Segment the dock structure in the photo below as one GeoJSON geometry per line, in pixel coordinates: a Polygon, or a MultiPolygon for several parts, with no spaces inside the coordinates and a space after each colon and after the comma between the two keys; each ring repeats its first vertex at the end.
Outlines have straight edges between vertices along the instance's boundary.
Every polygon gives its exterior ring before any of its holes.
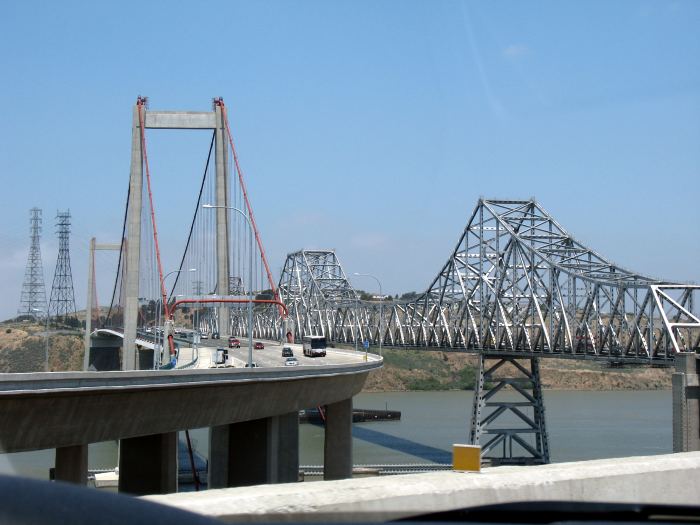
{"type": "MultiPolygon", "coordinates": [[[[381,409],[367,409],[353,408],[352,415],[352,419],[353,423],[379,421],[397,421],[401,419],[401,411],[381,409]]],[[[324,424],[325,416],[322,408],[313,408],[300,411],[299,418],[299,423],[305,423],[324,424]]]]}

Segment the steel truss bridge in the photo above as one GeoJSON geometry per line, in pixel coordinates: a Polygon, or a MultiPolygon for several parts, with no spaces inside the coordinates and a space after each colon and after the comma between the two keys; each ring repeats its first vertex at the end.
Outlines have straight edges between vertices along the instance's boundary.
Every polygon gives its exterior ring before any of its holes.
{"type": "Polygon", "coordinates": [[[697,352],[700,347],[700,320],[696,312],[700,286],[662,282],[621,268],[579,242],[534,200],[514,201],[480,199],[449,258],[425,291],[413,301],[380,303],[360,301],[334,251],[302,250],[288,255],[278,286],[281,298],[288,305],[297,340],[307,334],[322,334],[334,342],[351,343],[359,339],[401,347],[471,351],[479,354],[479,371],[474,399],[470,437],[495,464],[548,463],[549,455],[538,363],[540,357],[606,360],[634,364],[669,364],[677,352],[697,352]]]}
{"type": "Polygon", "coordinates": [[[333,341],[348,343],[360,338],[393,346],[430,347],[504,353],[528,357],[547,356],[602,359],[643,363],[672,359],[674,353],[692,351],[700,346],[700,321],[693,311],[700,286],[670,283],[648,278],[621,268],[579,242],[565,230],[536,201],[510,201],[480,200],[450,257],[426,290],[414,300],[404,303],[390,301],[383,304],[382,332],[379,332],[380,303],[360,301],[334,251],[305,250],[288,254],[278,286],[281,298],[287,304],[299,338],[306,334],[321,334],[333,341]]]}
{"type": "MultiPolygon", "coordinates": [[[[251,315],[254,336],[277,340],[289,335],[299,341],[307,334],[323,334],[330,342],[351,343],[364,340],[400,348],[437,349],[474,352],[480,357],[469,437],[492,463],[542,463],[550,461],[539,371],[540,357],[595,359],[634,364],[670,364],[677,354],[697,352],[700,347],[700,319],[697,312],[700,287],[660,281],[625,270],[580,243],[535,201],[479,200],[447,261],[421,295],[410,301],[361,302],[334,251],[305,249],[288,255],[277,286],[273,280],[240,165],[223,100],[214,98],[210,112],[153,111],[141,96],[133,109],[130,177],[120,242],[109,245],[91,243],[91,250],[108,249],[118,252],[118,267],[108,314],[98,317],[94,262],[89,273],[87,327],[112,329],[124,336],[122,366],[126,371],[155,361],[143,345],[137,345],[137,334],[160,326],[169,332],[177,304],[188,304],[181,320],[202,331],[248,336],[251,315]],[[212,133],[207,154],[202,156],[203,173],[179,267],[169,272],[163,268],[158,239],[155,202],[148,159],[147,131],[151,129],[197,129],[212,133]]],[[[162,352],[162,360],[167,362],[175,349],[169,335],[169,352],[162,352]]],[[[154,344],[153,352],[160,353],[162,345],[154,344]]]]}

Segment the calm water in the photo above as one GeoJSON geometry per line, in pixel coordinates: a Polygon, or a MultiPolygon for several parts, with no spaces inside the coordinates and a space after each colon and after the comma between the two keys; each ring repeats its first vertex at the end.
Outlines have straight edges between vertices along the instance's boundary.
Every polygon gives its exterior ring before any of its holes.
{"type": "MultiPolygon", "coordinates": [[[[548,391],[545,393],[546,421],[548,426],[551,458],[553,462],[668,453],[672,451],[671,391],[616,392],[548,391]]],[[[472,397],[472,392],[411,392],[400,393],[361,394],[355,398],[354,405],[359,408],[385,408],[402,411],[402,419],[398,421],[355,424],[353,445],[355,464],[450,462],[451,444],[466,442],[472,397]]],[[[0,473],[13,473],[46,479],[54,460],[54,451],[0,455],[0,473]]],[[[306,465],[322,465],[324,432],[322,427],[302,423],[300,427],[300,463],[306,465]]],[[[113,468],[117,462],[116,442],[91,444],[89,451],[90,468],[113,468]]],[[[203,455],[208,453],[206,429],[191,432],[195,446],[203,455]]]]}

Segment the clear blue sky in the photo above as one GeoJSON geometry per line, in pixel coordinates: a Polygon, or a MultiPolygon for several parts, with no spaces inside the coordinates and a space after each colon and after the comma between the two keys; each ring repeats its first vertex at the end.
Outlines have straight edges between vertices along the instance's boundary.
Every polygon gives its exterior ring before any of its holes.
{"type": "MultiPolygon", "coordinates": [[[[88,239],[94,235],[103,243],[118,240],[129,173],[131,108],[138,94],[149,96],[153,109],[209,110],[212,96],[225,97],[258,222],[273,270],[278,274],[287,252],[302,248],[335,248],[347,271],[377,274],[390,294],[424,289],[448,257],[479,196],[502,198],[536,198],[578,239],[626,268],[667,279],[700,281],[700,1],[548,1],[157,2],[5,2],[0,19],[0,158],[2,222],[0,229],[0,319],[16,314],[28,248],[28,209],[36,205],[45,211],[45,232],[42,245],[48,295],[57,253],[53,219],[57,208],[73,212],[72,262],[78,307],[84,307],[88,239]]],[[[206,155],[208,137],[195,132],[154,132],[149,142],[166,269],[176,268],[206,155]]],[[[100,302],[108,295],[110,256],[100,255],[100,302]]],[[[374,281],[357,279],[356,286],[371,290],[374,281]]]]}

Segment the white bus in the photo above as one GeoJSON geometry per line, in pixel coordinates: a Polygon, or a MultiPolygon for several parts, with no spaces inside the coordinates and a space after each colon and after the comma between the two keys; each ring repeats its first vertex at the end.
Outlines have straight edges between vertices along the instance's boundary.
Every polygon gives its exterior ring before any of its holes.
{"type": "Polygon", "coordinates": [[[303,336],[303,355],[310,357],[322,357],[326,356],[326,340],[325,336],[315,335],[308,336],[303,336]]]}

